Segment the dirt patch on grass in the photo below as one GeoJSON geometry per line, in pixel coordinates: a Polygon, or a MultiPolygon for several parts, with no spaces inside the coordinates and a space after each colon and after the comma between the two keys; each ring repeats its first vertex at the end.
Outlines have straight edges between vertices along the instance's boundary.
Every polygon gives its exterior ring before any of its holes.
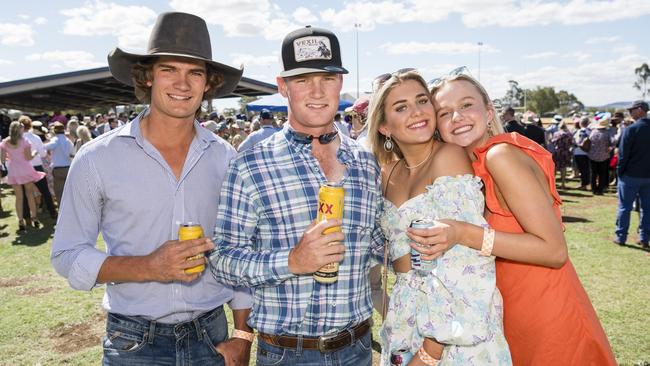
{"type": "Polygon", "coordinates": [[[56,290],[56,288],[52,287],[35,287],[31,288],[27,288],[19,289],[17,293],[22,296],[30,296],[49,293],[56,290]]]}
{"type": "Polygon", "coordinates": [[[0,288],[17,287],[22,286],[29,283],[47,278],[46,276],[38,275],[31,275],[29,276],[17,277],[5,279],[0,279],[0,288]]]}
{"type": "Polygon", "coordinates": [[[76,324],[63,324],[56,327],[50,331],[50,337],[54,342],[54,347],[57,352],[62,354],[78,352],[83,349],[93,347],[101,344],[101,339],[104,333],[105,315],[98,313],[89,320],[85,322],[76,324]]]}

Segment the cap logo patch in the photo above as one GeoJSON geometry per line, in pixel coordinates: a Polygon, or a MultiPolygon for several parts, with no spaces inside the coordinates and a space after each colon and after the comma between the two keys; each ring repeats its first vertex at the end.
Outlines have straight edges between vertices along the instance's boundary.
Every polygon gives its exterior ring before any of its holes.
{"type": "Polygon", "coordinates": [[[328,37],[318,36],[311,36],[297,39],[293,41],[294,49],[294,54],[296,62],[301,62],[313,60],[332,60],[332,54],[330,41],[328,37]]]}

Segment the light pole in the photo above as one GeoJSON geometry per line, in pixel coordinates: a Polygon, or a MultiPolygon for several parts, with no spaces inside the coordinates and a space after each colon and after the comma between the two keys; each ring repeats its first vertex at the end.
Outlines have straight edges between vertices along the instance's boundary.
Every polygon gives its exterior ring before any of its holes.
{"type": "Polygon", "coordinates": [[[480,83],[481,77],[481,48],[483,44],[484,43],[480,41],[477,43],[478,47],[478,80],[480,83]]]}
{"type": "Polygon", "coordinates": [[[356,34],[356,94],[357,100],[359,97],[359,29],[362,25],[359,23],[355,23],[354,26],[356,34]]]}

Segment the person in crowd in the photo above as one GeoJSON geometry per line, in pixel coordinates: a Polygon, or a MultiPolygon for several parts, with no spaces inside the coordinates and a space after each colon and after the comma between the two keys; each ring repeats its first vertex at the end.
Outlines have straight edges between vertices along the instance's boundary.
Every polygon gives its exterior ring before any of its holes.
{"type": "Polygon", "coordinates": [[[217,135],[217,131],[218,125],[214,120],[208,120],[200,125],[203,127],[214,134],[217,135]]]}
{"type": "Polygon", "coordinates": [[[410,240],[405,232],[413,220],[424,218],[446,218],[466,221],[484,226],[483,203],[480,180],[473,175],[470,162],[462,148],[434,139],[436,124],[435,112],[426,83],[416,70],[379,75],[379,89],[373,96],[369,117],[369,142],[382,170],[384,209],[381,219],[381,226],[388,243],[389,256],[396,278],[386,319],[382,331],[382,364],[389,364],[391,353],[407,349],[414,359],[409,365],[429,365],[432,357],[446,364],[480,365],[489,364],[509,365],[511,361],[502,326],[502,299],[496,287],[494,258],[460,245],[435,262],[435,270],[420,271],[412,266],[410,240]],[[446,345],[442,356],[433,340],[446,345]],[[476,269],[467,272],[468,267],[476,269]]]}
{"type": "Polygon", "coordinates": [[[539,144],[540,146],[545,147],[545,132],[543,128],[538,125],[539,119],[535,117],[531,116],[525,120],[524,125],[524,131],[523,135],[535,142],[539,144]]]}
{"type": "Polygon", "coordinates": [[[52,160],[51,164],[53,176],[53,183],[55,195],[60,209],[61,206],[63,190],[67,178],[68,172],[72,159],[74,151],[74,146],[65,135],[65,126],[59,122],[52,123],[52,130],[55,136],[47,143],[43,146],[46,150],[51,152],[52,160]]]}
{"type": "Polygon", "coordinates": [[[564,121],[558,124],[558,131],[554,133],[551,142],[554,145],[552,157],[555,164],[555,170],[560,172],[560,177],[561,189],[566,189],[566,180],[567,168],[571,166],[572,156],[573,136],[564,121]]]}
{"type": "MultiPolygon", "coordinates": [[[[47,183],[49,191],[51,196],[54,197],[55,193],[54,188],[54,179],[52,167],[52,155],[49,153],[42,157],[43,165],[44,170],[46,174],[47,183]]],[[[32,131],[40,138],[44,145],[50,141],[50,134],[48,129],[44,127],[42,121],[32,121],[32,131]]]]}
{"type": "Polygon", "coordinates": [[[49,121],[50,124],[57,122],[58,122],[64,125],[64,127],[66,126],[68,122],[68,118],[64,115],[63,116],[60,110],[56,110],[58,111],[54,111],[52,118],[49,121]]]}
{"type": "Polygon", "coordinates": [[[608,114],[601,114],[596,122],[594,127],[590,133],[589,138],[591,147],[588,152],[588,156],[590,161],[591,173],[591,190],[594,195],[603,195],[607,189],[609,181],[608,176],[609,172],[610,154],[612,147],[612,143],[608,129],[610,125],[610,118],[608,114]]]}
{"type": "Polygon", "coordinates": [[[14,120],[10,125],[9,130],[9,136],[0,142],[0,163],[7,167],[8,172],[7,181],[13,188],[15,199],[15,208],[19,226],[18,233],[26,231],[25,213],[23,210],[23,197],[27,196],[29,211],[28,213],[33,227],[37,229],[42,227],[37,217],[37,212],[34,197],[34,182],[39,181],[45,177],[45,173],[36,171],[33,167],[30,162],[36,155],[32,150],[31,144],[23,136],[24,129],[22,123],[14,120]]]}
{"type": "Polygon", "coordinates": [[[77,132],[77,128],[80,126],[79,121],[76,116],[73,116],[69,121],[66,127],[66,137],[69,139],[73,146],[76,144],[78,137],[77,132]]]}
{"type": "Polygon", "coordinates": [[[257,131],[252,133],[239,145],[238,150],[241,152],[253,147],[253,146],[269,137],[279,131],[273,126],[274,118],[271,112],[267,109],[263,109],[260,114],[259,122],[261,126],[261,129],[257,131]]]}
{"type": "Polygon", "coordinates": [[[503,124],[503,127],[506,132],[516,132],[520,134],[525,136],[525,132],[524,127],[515,117],[515,110],[511,106],[507,106],[503,111],[501,115],[501,119],[503,124]]]}
{"type": "Polygon", "coordinates": [[[219,281],[233,285],[253,287],[255,302],[248,323],[258,331],[257,364],[309,365],[330,363],[333,359],[340,365],[372,365],[371,344],[372,307],[368,275],[371,257],[380,259],[383,247],[383,236],[377,220],[381,209],[381,193],[379,169],[373,156],[333,126],[333,118],[338,109],[343,74],[348,72],[342,66],[338,38],[328,30],[308,26],[289,33],[284,38],[281,49],[283,70],[276,79],[280,94],[288,100],[288,121],[281,131],[239,154],[230,166],[221,196],[220,211],[214,238],[217,249],[210,257],[213,273],[219,281]],[[328,182],[335,182],[345,189],[343,219],[317,220],[319,187],[328,182]],[[320,283],[311,275],[328,263],[339,263],[338,280],[332,283],[320,283]],[[325,234],[324,230],[340,226],[341,231],[325,234]]]}
{"type": "Polygon", "coordinates": [[[230,126],[231,135],[229,139],[230,144],[237,150],[246,137],[242,130],[241,129],[240,124],[237,122],[233,122],[230,126]]]}
{"type": "MultiPolygon", "coordinates": [[[[38,127],[33,128],[31,118],[25,115],[21,115],[18,120],[23,126],[23,137],[30,143],[32,151],[35,152],[34,157],[30,162],[33,167],[36,171],[45,173],[43,160],[47,155],[43,142],[40,137],[34,133],[35,130],[42,134],[42,125],[39,121],[38,127]]],[[[47,175],[34,183],[40,194],[44,204],[51,218],[57,218],[57,211],[51,194],[48,186],[47,175]]],[[[29,210],[28,203],[29,201],[27,196],[23,201],[23,212],[28,212],[29,210]]],[[[27,190],[23,190],[24,194],[27,194],[27,190]]]]}
{"type": "Polygon", "coordinates": [[[343,134],[347,136],[350,136],[350,126],[346,121],[342,120],[341,113],[336,113],[334,117],[334,124],[339,131],[343,134]]]}
{"type": "Polygon", "coordinates": [[[347,108],[346,111],[350,114],[351,122],[350,136],[363,146],[367,146],[367,134],[368,136],[367,125],[368,110],[370,99],[362,96],[355,101],[352,106],[347,108]]]}
{"type": "Polygon", "coordinates": [[[92,135],[89,129],[85,126],[79,126],[76,131],[76,133],[78,137],[74,145],[73,151],[75,156],[77,152],[78,152],[83,145],[91,141],[92,139],[92,135]]]}
{"type": "Polygon", "coordinates": [[[618,205],[615,234],[616,236],[615,243],[623,245],[627,239],[630,220],[630,215],[634,201],[638,196],[640,209],[639,242],[645,250],[650,249],[649,243],[650,237],[650,119],[647,114],[649,109],[648,102],[638,100],[628,107],[628,111],[635,121],[631,126],[627,127],[621,137],[618,149],[618,162],[617,166],[618,180],[617,186],[618,196],[618,205]]]}
{"type": "MultiPolygon", "coordinates": [[[[580,177],[580,185],[578,189],[586,191],[590,183],[590,175],[591,169],[588,155],[588,151],[582,150],[587,148],[585,141],[588,139],[591,132],[589,128],[590,122],[589,117],[585,116],[580,118],[579,129],[574,134],[574,141],[575,145],[573,153],[580,177]]],[[[589,150],[591,147],[589,141],[589,150]]]]}
{"type": "Polygon", "coordinates": [[[94,128],[91,128],[91,132],[95,131],[94,132],[93,138],[95,138],[102,134],[106,128],[105,126],[106,124],[106,119],[105,119],[103,114],[99,113],[98,112],[95,116],[94,121],[94,128]]]}
{"type": "Polygon", "coordinates": [[[442,140],[462,146],[471,160],[475,174],[482,179],[485,187],[486,217],[488,223],[496,232],[493,240],[486,240],[485,228],[461,221],[440,220],[449,227],[419,230],[409,229],[409,236],[420,243],[435,244],[431,247],[417,247],[422,253],[436,257],[456,243],[489,253],[497,257],[496,265],[497,285],[503,297],[505,335],[510,348],[514,365],[616,365],[615,360],[606,336],[588,297],[568,257],[560,210],[561,200],[555,188],[554,170],[551,155],[537,144],[514,133],[504,134],[496,120],[496,113],[487,92],[477,80],[465,73],[440,79],[431,89],[437,116],[437,126],[442,140]]]}
{"type": "Polygon", "coordinates": [[[555,148],[551,141],[553,136],[558,130],[558,126],[560,122],[564,119],[562,115],[557,114],[553,116],[551,124],[545,128],[545,146],[547,150],[553,154],[555,148]]]}
{"type": "Polygon", "coordinates": [[[116,47],[107,58],[113,76],[122,83],[132,85],[141,103],[151,105],[129,123],[86,144],[74,159],[52,246],[51,261],[58,273],[66,277],[72,288],[89,291],[99,284],[106,283],[104,306],[108,312],[103,351],[105,365],[140,365],[189,363],[203,365],[248,365],[253,335],[246,322],[251,302],[250,291],[221,284],[200,270],[187,270],[206,263],[201,254],[215,247],[207,237],[179,242],[177,234],[181,223],[199,224],[205,232],[211,232],[218,215],[219,194],[228,163],[237,152],[198,124],[194,116],[203,101],[229,94],[235,89],[243,71],[212,60],[211,44],[205,20],[191,14],[172,12],[159,15],[151,33],[148,52],[144,54],[127,53],[116,47]],[[224,303],[232,308],[235,331],[229,339],[224,303]],[[96,248],[96,240],[100,230],[106,244],[106,252],[96,248]]]}

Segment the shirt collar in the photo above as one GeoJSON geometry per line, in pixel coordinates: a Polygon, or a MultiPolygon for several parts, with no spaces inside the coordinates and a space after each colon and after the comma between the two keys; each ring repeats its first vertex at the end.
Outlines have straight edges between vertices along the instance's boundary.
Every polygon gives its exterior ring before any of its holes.
{"type": "MultiPolygon", "coordinates": [[[[143,141],[144,139],[140,127],[140,123],[142,119],[149,114],[149,109],[147,108],[141,112],[141,113],[128,123],[122,126],[121,130],[117,134],[122,137],[129,137],[134,138],[139,145],[143,147],[143,141]]],[[[208,130],[202,127],[196,119],[193,122],[196,134],[194,135],[200,142],[202,147],[206,147],[211,143],[217,141],[216,136],[208,130]]]]}

